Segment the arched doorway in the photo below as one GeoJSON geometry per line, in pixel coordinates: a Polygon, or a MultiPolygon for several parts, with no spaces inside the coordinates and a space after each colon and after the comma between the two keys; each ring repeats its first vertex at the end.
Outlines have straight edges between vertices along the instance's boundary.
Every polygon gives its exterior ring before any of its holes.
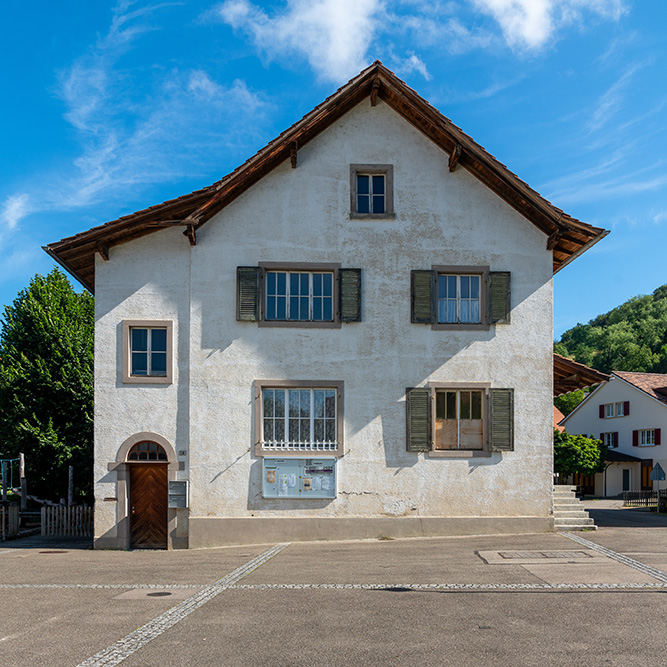
{"type": "Polygon", "coordinates": [[[168,457],[163,447],[155,442],[149,441],[142,441],[133,445],[128,452],[126,460],[129,469],[130,537],[131,548],[167,549],[168,501],[168,457]]]}

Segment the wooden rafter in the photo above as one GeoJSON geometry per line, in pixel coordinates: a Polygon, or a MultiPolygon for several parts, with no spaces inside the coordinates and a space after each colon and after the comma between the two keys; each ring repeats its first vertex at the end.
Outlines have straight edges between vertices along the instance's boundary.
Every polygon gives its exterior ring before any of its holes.
{"type": "Polygon", "coordinates": [[[456,144],[455,149],[451,152],[449,160],[449,171],[454,172],[459,162],[460,157],[462,152],[461,144],[456,144]]]}
{"type": "Polygon", "coordinates": [[[298,145],[297,141],[292,141],[290,144],[290,155],[291,165],[292,169],[296,169],[297,165],[297,155],[298,145]]]}

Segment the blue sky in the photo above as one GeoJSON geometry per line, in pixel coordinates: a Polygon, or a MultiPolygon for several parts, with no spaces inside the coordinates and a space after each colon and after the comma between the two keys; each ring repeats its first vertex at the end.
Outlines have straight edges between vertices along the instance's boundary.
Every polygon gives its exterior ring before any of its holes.
{"type": "Polygon", "coordinates": [[[0,107],[0,304],[9,304],[35,273],[48,273],[54,264],[40,246],[214,182],[238,165],[377,58],[546,198],[573,216],[613,233],[555,277],[555,334],[667,282],[667,116],[667,2],[661,0],[317,0],[182,2],[39,0],[35,3],[9,3],[3,9],[0,82],[4,102],[0,107]]]}

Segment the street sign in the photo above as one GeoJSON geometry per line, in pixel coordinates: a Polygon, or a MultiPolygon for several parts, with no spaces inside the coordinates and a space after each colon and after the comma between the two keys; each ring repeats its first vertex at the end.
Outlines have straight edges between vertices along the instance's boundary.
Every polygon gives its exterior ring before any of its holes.
{"type": "Polygon", "coordinates": [[[656,463],[652,470],[650,475],[650,479],[654,481],[662,481],[666,479],[666,475],[665,472],[661,466],[660,463],[656,463]]]}

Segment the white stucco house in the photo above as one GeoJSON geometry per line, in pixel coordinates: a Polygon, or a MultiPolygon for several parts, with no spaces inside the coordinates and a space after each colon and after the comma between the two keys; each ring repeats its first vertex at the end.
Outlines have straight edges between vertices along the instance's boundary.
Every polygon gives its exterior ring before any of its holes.
{"type": "Polygon", "coordinates": [[[552,530],[552,275],[608,233],[574,219],[545,200],[377,61],[218,183],[49,245],[46,250],[96,295],[95,386],[95,545],[102,548],[155,547],[179,548],[272,541],[539,531],[552,530]]]}
{"type": "Polygon", "coordinates": [[[604,473],[597,473],[594,478],[581,480],[586,492],[601,496],[616,496],[625,491],[650,490],[654,487],[649,475],[657,461],[667,471],[667,443],[662,444],[662,430],[667,429],[667,375],[661,374],[615,371],[607,382],[601,384],[560,423],[570,434],[582,434],[601,439],[608,445],[607,466],[604,473]]]}

